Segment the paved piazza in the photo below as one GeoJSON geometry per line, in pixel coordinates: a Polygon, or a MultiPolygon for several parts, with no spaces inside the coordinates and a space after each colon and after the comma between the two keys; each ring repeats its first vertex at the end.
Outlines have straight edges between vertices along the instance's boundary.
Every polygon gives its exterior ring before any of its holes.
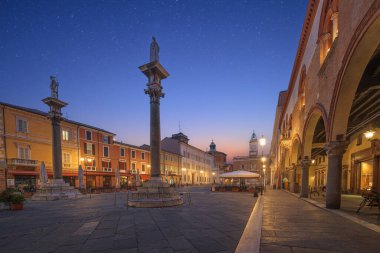
{"type": "Polygon", "coordinates": [[[126,193],[117,193],[117,206],[114,208],[114,194],[104,194],[92,195],[91,200],[88,195],[81,199],[64,201],[36,202],[26,202],[24,211],[13,212],[7,211],[0,211],[0,252],[148,252],[234,252],[256,201],[252,194],[244,193],[213,193],[204,187],[180,188],[180,190],[191,192],[192,203],[177,207],[167,208],[146,209],[126,208],[126,193]]]}

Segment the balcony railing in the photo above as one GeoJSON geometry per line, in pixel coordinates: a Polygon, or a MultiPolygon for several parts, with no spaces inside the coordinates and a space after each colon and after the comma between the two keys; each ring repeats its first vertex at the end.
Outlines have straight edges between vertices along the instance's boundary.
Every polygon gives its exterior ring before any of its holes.
{"type": "Polygon", "coordinates": [[[8,159],[8,164],[11,165],[12,165],[29,166],[34,167],[38,165],[38,160],[23,159],[15,158],[10,158],[12,159],[8,159]]]}
{"type": "Polygon", "coordinates": [[[104,167],[103,168],[103,172],[112,172],[112,168],[104,167]]]}
{"type": "Polygon", "coordinates": [[[96,171],[96,167],[94,166],[86,166],[86,171],[96,171]]]}
{"type": "Polygon", "coordinates": [[[68,168],[72,167],[71,166],[71,164],[69,163],[63,163],[63,167],[68,168]]]}

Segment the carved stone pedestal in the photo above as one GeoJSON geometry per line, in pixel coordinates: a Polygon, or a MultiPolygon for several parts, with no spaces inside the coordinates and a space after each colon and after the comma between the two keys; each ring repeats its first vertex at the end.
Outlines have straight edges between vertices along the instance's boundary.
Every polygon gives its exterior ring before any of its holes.
{"type": "Polygon", "coordinates": [[[42,184],[40,189],[38,189],[36,193],[32,196],[32,200],[57,200],[74,199],[82,196],[82,194],[80,194],[78,190],[71,186],[67,183],[65,183],[63,179],[51,179],[48,183],[44,183],[42,184]]]}
{"type": "Polygon", "coordinates": [[[153,180],[154,181],[149,181],[145,183],[143,187],[138,188],[137,192],[133,192],[129,194],[128,206],[137,207],[166,207],[175,206],[183,204],[183,200],[178,192],[177,192],[172,188],[167,183],[153,180]]]}

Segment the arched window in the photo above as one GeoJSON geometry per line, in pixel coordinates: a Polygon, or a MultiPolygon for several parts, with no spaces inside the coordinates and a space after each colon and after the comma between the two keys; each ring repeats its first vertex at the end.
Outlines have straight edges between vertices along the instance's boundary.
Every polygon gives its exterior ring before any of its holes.
{"type": "Polygon", "coordinates": [[[305,95],[306,77],[306,69],[305,64],[302,68],[299,80],[298,93],[298,99],[300,110],[301,110],[304,108],[305,104],[305,95]]]}
{"type": "Polygon", "coordinates": [[[322,65],[334,41],[338,36],[338,14],[339,0],[325,0],[323,4],[323,9],[320,20],[319,31],[318,41],[320,50],[320,61],[322,65]]]}

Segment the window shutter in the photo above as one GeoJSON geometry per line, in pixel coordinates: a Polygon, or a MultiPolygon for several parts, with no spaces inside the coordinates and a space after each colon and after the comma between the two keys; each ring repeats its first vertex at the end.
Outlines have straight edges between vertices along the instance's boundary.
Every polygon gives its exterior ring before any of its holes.
{"type": "Polygon", "coordinates": [[[92,144],[92,154],[95,155],[95,144],[92,144]]]}
{"type": "Polygon", "coordinates": [[[26,121],[22,121],[23,125],[22,124],[23,130],[23,132],[27,132],[27,122],[26,121]]]}
{"type": "Polygon", "coordinates": [[[69,141],[72,140],[72,132],[70,129],[68,132],[68,139],[69,141]]]}
{"type": "Polygon", "coordinates": [[[111,136],[108,136],[108,144],[111,144],[111,136]]]}
{"type": "Polygon", "coordinates": [[[84,143],[84,153],[87,154],[87,143],[84,143]]]}

